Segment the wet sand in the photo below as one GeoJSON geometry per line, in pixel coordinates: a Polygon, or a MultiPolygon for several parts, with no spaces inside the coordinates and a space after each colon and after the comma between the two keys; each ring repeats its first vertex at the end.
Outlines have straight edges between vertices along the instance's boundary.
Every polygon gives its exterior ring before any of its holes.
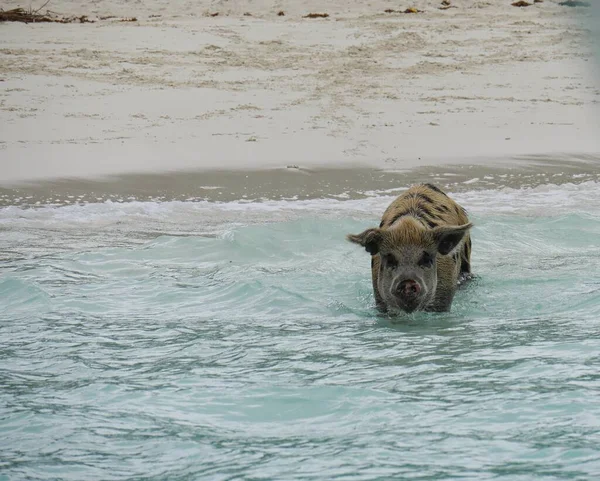
{"type": "Polygon", "coordinates": [[[328,168],[306,169],[295,167],[278,169],[245,171],[233,170],[182,172],[146,174],[133,174],[91,179],[69,179],[22,183],[9,187],[0,187],[0,206],[16,205],[33,206],[42,204],[65,205],[100,202],[157,201],[201,201],[218,202],[239,201],[254,202],[266,200],[301,200],[324,198],[343,200],[362,198],[378,194],[395,194],[418,182],[432,182],[450,192],[472,190],[533,187],[544,184],[580,183],[590,181],[600,181],[600,158],[593,156],[573,158],[551,158],[533,156],[511,159],[499,159],[496,167],[489,165],[463,165],[429,166],[403,171],[395,171],[367,168],[328,168]]]}

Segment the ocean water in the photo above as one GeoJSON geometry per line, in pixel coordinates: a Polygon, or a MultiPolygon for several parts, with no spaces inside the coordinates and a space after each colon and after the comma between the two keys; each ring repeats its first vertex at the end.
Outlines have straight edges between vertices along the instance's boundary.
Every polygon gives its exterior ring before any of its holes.
{"type": "Polygon", "coordinates": [[[473,268],[478,277],[457,294],[451,313],[385,317],[374,310],[368,254],[344,240],[345,234],[373,225],[392,198],[389,192],[372,192],[364,199],[209,203],[205,202],[102,202],[80,205],[0,208],[0,480],[40,479],[47,480],[389,480],[600,480],[600,186],[594,182],[520,189],[480,190],[453,195],[469,210],[473,223],[473,268]]]}

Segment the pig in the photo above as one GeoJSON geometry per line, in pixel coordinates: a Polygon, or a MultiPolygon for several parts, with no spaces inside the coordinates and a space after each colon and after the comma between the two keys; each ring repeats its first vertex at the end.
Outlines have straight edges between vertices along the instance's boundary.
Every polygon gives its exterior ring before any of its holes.
{"type": "Polygon", "coordinates": [[[471,240],[469,231],[472,226],[464,209],[439,188],[431,184],[421,184],[410,188],[391,203],[384,213],[379,228],[370,228],[359,234],[348,234],[346,240],[361,245],[371,256],[372,281],[376,305],[380,311],[395,314],[403,311],[409,313],[419,310],[441,312],[450,310],[459,282],[471,278],[471,240]]]}

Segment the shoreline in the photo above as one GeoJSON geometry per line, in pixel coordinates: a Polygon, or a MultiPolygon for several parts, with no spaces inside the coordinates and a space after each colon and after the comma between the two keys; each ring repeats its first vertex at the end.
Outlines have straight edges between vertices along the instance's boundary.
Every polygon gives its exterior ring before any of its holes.
{"type": "Polygon", "coordinates": [[[11,186],[0,186],[0,208],[9,206],[34,207],[45,205],[59,206],[86,203],[147,201],[228,202],[250,202],[323,199],[352,200],[378,195],[395,195],[413,184],[431,182],[450,192],[531,188],[548,184],[561,185],[571,183],[600,182],[600,156],[567,156],[561,157],[531,156],[511,159],[502,166],[487,164],[428,165],[408,170],[391,170],[363,167],[314,168],[310,169],[295,167],[248,171],[234,170],[217,170],[130,174],[92,178],[75,178],[20,182],[11,186]]]}

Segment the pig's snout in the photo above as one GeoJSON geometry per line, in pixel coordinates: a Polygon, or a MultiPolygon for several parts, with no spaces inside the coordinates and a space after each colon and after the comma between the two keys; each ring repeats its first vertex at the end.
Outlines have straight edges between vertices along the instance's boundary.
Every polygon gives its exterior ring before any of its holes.
{"type": "Polygon", "coordinates": [[[421,287],[419,283],[412,279],[408,279],[400,282],[397,288],[397,295],[404,300],[409,301],[413,301],[417,298],[421,291],[421,287]]]}

